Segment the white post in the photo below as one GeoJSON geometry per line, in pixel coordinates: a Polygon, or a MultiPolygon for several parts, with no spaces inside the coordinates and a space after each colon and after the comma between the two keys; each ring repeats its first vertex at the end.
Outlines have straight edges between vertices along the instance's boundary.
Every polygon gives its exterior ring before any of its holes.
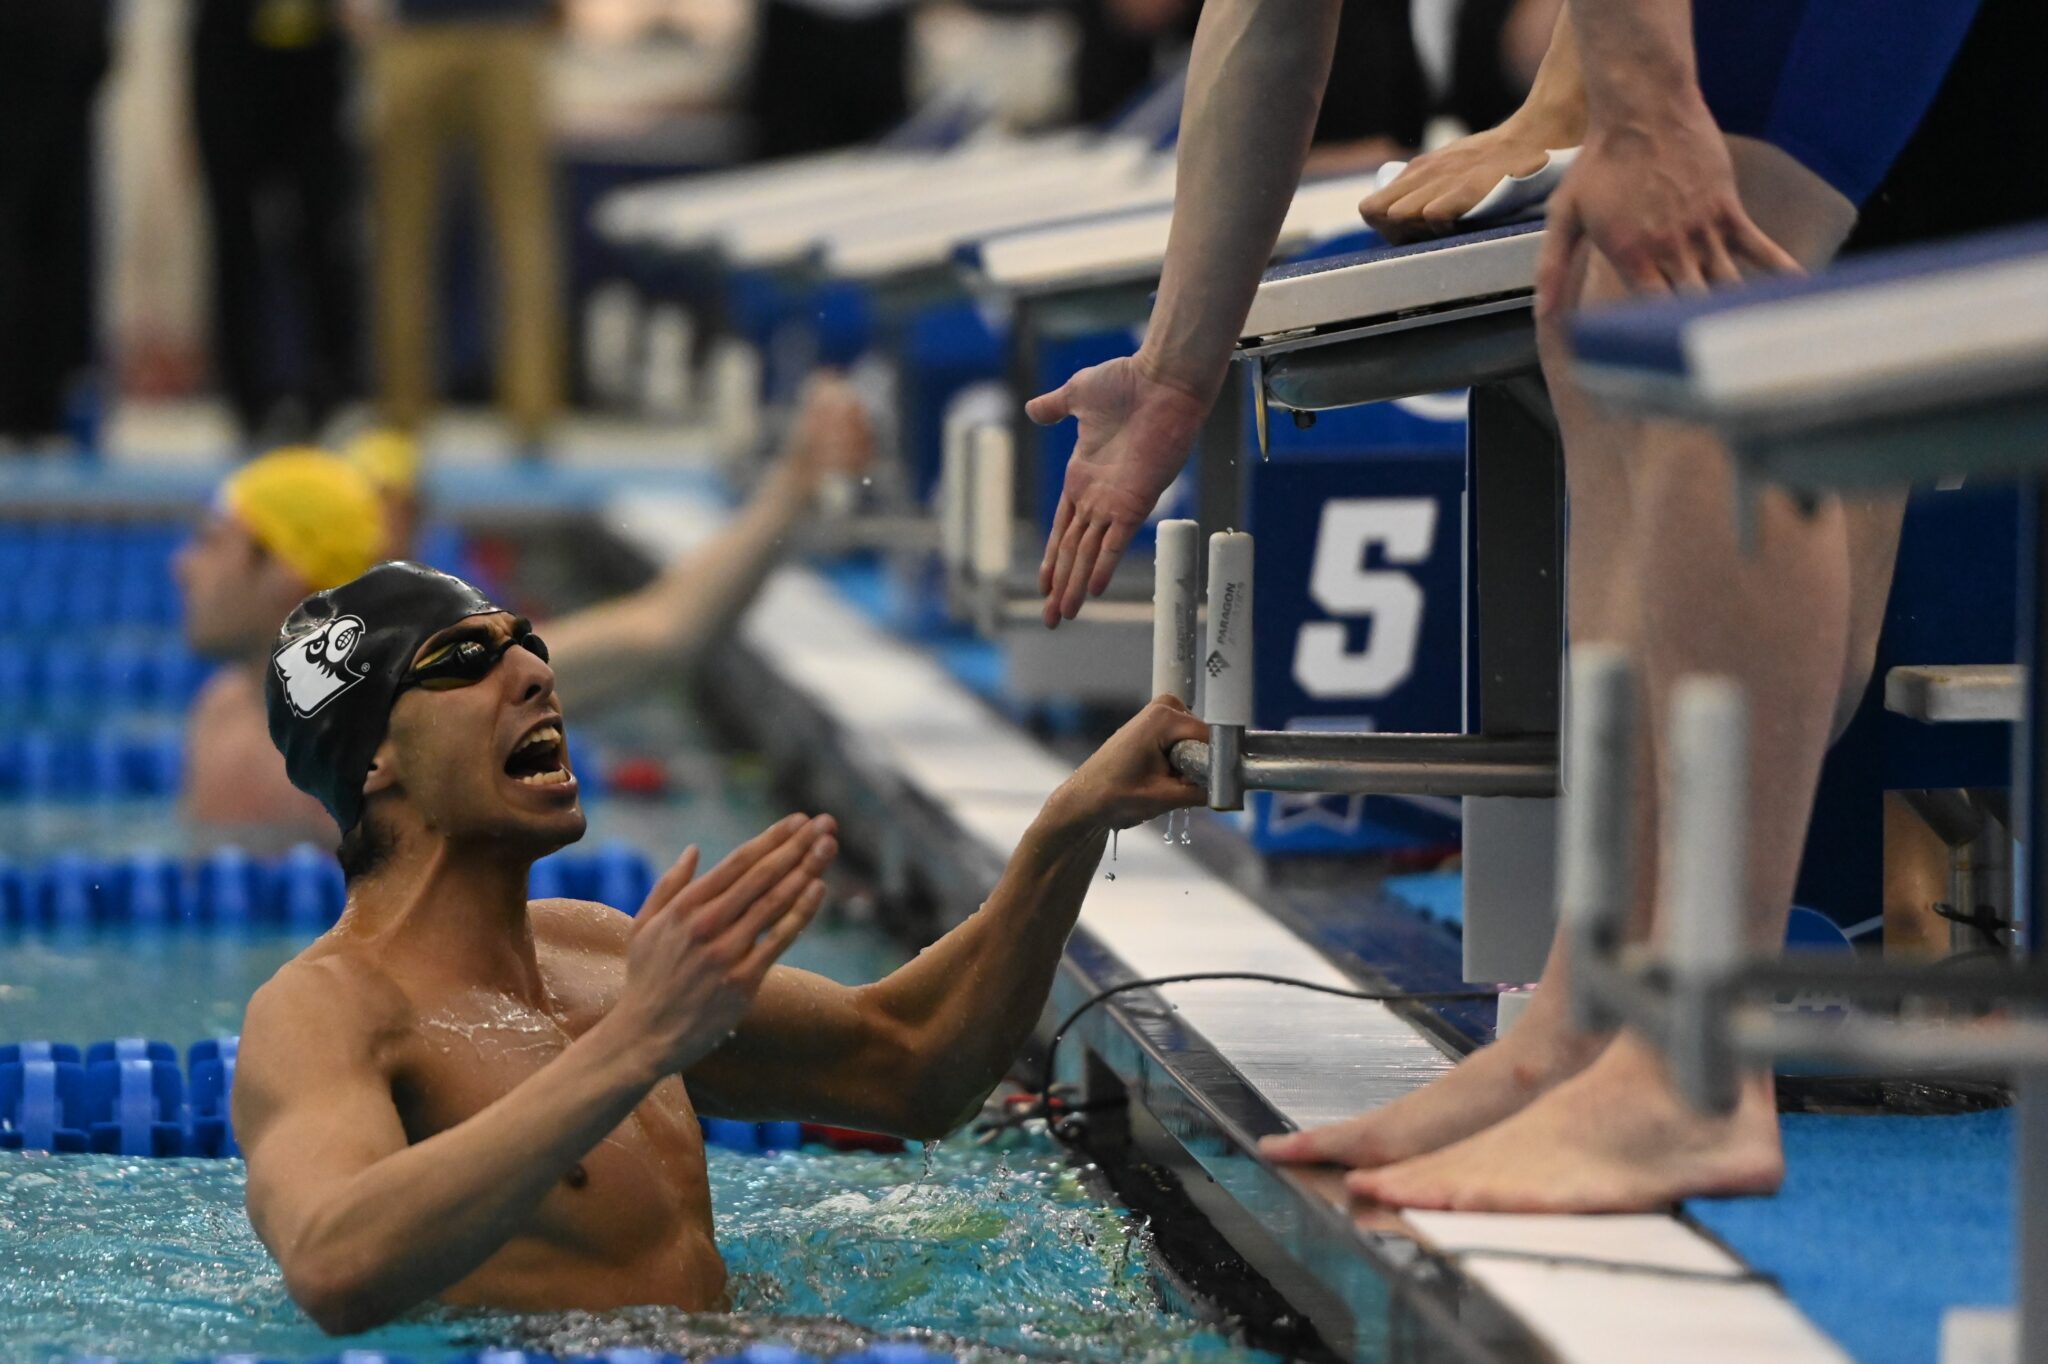
{"type": "Polygon", "coordinates": [[[1157,527],[1151,696],[1172,694],[1189,706],[1194,705],[1196,664],[1199,524],[1191,519],[1163,520],[1157,527]]]}
{"type": "Polygon", "coordinates": [[[1202,718],[1210,725],[1249,727],[1253,719],[1253,538],[1248,532],[1216,532],[1209,540],[1208,611],[1205,649],[1200,666],[1206,677],[1202,718]]]}
{"type": "Polygon", "coordinates": [[[948,421],[943,433],[942,462],[939,484],[940,513],[939,518],[941,564],[949,584],[957,580],[969,564],[970,542],[971,445],[973,428],[969,423],[948,421]]]}
{"type": "Polygon", "coordinates": [[[968,457],[972,470],[969,512],[970,564],[976,580],[1001,584],[1010,567],[1014,546],[1013,440],[1011,430],[998,424],[973,427],[968,438],[968,457]]]}
{"type": "Polygon", "coordinates": [[[1660,866],[1660,884],[1670,888],[1664,902],[1669,919],[1665,952],[1674,975],[1691,983],[1729,975],[1746,956],[1748,750],[1747,704],[1739,686],[1727,678],[1699,676],[1682,679],[1676,688],[1670,774],[1673,797],[1664,814],[1663,844],[1667,856],[1660,866]]]}
{"type": "Polygon", "coordinates": [[[1633,892],[1631,849],[1636,703],[1632,669],[1622,650],[1600,645],[1574,645],[1570,658],[1558,862],[1558,917],[1578,943],[1608,941],[1623,928],[1633,892]]]}

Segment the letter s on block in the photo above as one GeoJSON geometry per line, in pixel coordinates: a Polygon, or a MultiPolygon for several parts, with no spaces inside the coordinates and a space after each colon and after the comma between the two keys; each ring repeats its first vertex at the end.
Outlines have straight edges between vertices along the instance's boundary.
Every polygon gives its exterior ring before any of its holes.
{"type": "Polygon", "coordinates": [[[1318,698],[1378,698],[1405,682],[1414,669],[1423,611],[1423,592],[1413,577],[1405,572],[1364,567],[1368,547],[1379,543],[1389,564],[1414,564],[1426,561],[1432,551],[1438,512],[1436,499],[1420,498],[1332,499],[1323,506],[1310,582],[1310,595],[1319,607],[1332,616],[1368,619],[1370,629],[1363,650],[1348,650],[1343,620],[1311,622],[1299,629],[1293,667],[1294,678],[1307,693],[1318,698]]]}

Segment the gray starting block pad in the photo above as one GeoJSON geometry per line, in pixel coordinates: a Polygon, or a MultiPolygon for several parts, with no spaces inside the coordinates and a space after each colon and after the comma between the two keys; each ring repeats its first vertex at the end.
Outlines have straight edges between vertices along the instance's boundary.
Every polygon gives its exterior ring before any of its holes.
{"type": "Polygon", "coordinates": [[[1893,667],[1885,677],[1885,705],[1889,711],[1926,723],[2017,722],[2024,716],[2026,675],[2023,668],[2015,664],[1982,664],[1974,665],[1916,665],[1893,667]]]}
{"type": "Polygon", "coordinates": [[[1630,409],[1712,424],[1726,435],[1747,474],[1803,490],[1891,486],[1957,475],[2035,473],[2048,458],[2048,226],[2030,227],[1862,257],[1817,276],[1768,280],[1695,299],[1658,301],[1589,313],[1576,324],[1573,342],[1587,387],[1630,409]]]}
{"type": "Polygon", "coordinates": [[[1543,224],[1526,221],[1403,246],[1386,246],[1277,268],[1264,277],[1242,331],[1240,351],[1260,364],[1262,392],[1275,405],[1303,411],[1325,410],[1505,380],[1538,368],[1530,307],[1543,224]]]}

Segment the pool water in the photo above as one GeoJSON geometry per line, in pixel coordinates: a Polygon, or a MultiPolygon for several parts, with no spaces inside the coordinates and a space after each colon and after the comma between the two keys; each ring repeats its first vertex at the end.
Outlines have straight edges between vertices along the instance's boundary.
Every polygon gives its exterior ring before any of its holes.
{"type": "Polygon", "coordinates": [[[74,1354],[104,1354],[135,1362],[233,1352],[299,1359],[359,1346],[431,1360],[496,1344],[571,1356],[619,1344],[657,1347],[696,1359],[754,1340],[788,1341],[822,1357],[852,1351],[879,1337],[917,1337],[968,1360],[1174,1361],[1198,1356],[1224,1364],[1262,1359],[1167,1300],[1142,1226],[1130,1215],[1103,1205],[1081,1187],[1081,1174],[1049,1141],[996,1154],[960,1137],[895,1156],[808,1151],[756,1156],[713,1150],[709,1159],[719,1242],[732,1273],[733,1313],[693,1314],[667,1309],[518,1316],[430,1311],[345,1342],[326,1337],[287,1299],[278,1271],[243,1214],[243,1162],[23,1156],[0,1158],[0,1362],[34,1364],[74,1354]]]}
{"type": "MultiPolygon", "coordinates": [[[[0,1044],[30,1040],[86,1043],[134,1035],[169,1042],[179,1048],[209,1037],[239,1032],[248,999],[277,969],[310,942],[306,936],[283,931],[174,929],[146,933],[132,929],[75,934],[25,933],[0,936],[0,1044]]],[[[904,960],[900,949],[880,934],[856,925],[819,921],[783,957],[787,963],[854,985],[880,978],[904,960]]]]}

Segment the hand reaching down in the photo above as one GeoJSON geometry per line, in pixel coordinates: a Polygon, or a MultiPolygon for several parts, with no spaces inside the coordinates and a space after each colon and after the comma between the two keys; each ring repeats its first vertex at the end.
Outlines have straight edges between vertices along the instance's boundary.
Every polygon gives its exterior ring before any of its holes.
{"type": "Polygon", "coordinates": [[[1589,248],[1605,257],[1633,293],[1690,293],[1741,282],[1746,271],[1800,273],[1799,263],[1757,227],[1740,201],[1728,145],[1703,104],[1655,121],[1636,120],[1604,129],[1596,123],[1581,153],[1552,198],[1537,282],[1539,314],[1550,317],[1575,305],[1589,248]]]}
{"type": "Polygon", "coordinates": [[[1081,427],[1039,573],[1039,589],[1045,597],[1044,620],[1049,629],[1078,615],[1087,596],[1105,592],[1121,555],[1188,458],[1209,402],[1196,395],[1150,376],[1139,357],[1122,357],[1076,372],[1060,388],[1031,400],[1025,411],[1034,422],[1048,426],[1072,416],[1081,427]]]}

